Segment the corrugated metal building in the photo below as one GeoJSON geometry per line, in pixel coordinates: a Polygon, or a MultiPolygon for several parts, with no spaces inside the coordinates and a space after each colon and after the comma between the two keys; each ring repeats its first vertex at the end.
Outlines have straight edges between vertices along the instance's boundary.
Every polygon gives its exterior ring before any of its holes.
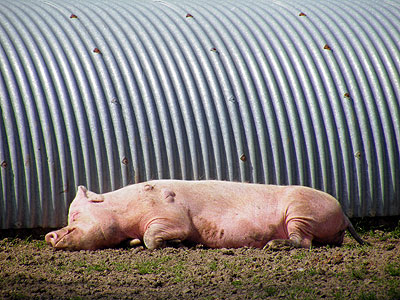
{"type": "Polygon", "coordinates": [[[349,216],[379,216],[400,215],[400,2],[389,0],[344,1],[340,0],[213,1],[57,0],[1,0],[0,5],[0,145],[0,228],[56,227],[65,224],[68,206],[74,197],[77,185],[84,185],[97,192],[106,192],[136,182],[159,178],[214,179],[281,184],[301,184],[321,189],[337,197],[349,216]]]}

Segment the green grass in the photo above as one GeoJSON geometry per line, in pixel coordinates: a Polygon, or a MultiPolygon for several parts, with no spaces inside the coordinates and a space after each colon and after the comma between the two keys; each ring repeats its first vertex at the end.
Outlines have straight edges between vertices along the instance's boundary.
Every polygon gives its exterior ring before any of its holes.
{"type": "Polygon", "coordinates": [[[104,271],[109,270],[107,266],[106,265],[102,263],[103,264],[98,264],[88,265],[87,268],[87,272],[90,273],[93,271],[99,272],[103,272],[104,271]]]}
{"type": "Polygon", "coordinates": [[[360,267],[362,268],[351,269],[350,272],[352,278],[354,279],[361,280],[365,279],[368,273],[368,270],[364,267],[360,267]]]}
{"type": "Polygon", "coordinates": [[[263,287],[264,296],[268,297],[276,295],[278,293],[278,289],[274,286],[268,286],[264,288],[263,287]]]}
{"type": "Polygon", "coordinates": [[[311,276],[313,276],[319,274],[320,271],[313,268],[309,268],[311,269],[306,270],[307,274],[311,276]]]}
{"type": "Polygon", "coordinates": [[[113,264],[117,270],[117,271],[122,272],[130,271],[132,270],[132,266],[131,265],[127,263],[117,262],[113,262],[113,264]]]}
{"type": "Polygon", "coordinates": [[[292,255],[292,258],[299,260],[302,260],[307,257],[307,252],[299,252],[299,253],[292,255]]]}
{"type": "Polygon", "coordinates": [[[45,249],[47,246],[47,244],[45,240],[34,240],[33,243],[34,247],[38,249],[45,249]]]}
{"type": "Polygon", "coordinates": [[[385,272],[392,276],[400,276],[400,264],[399,262],[396,262],[392,263],[388,263],[385,268],[385,272]]]}
{"type": "Polygon", "coordinates": [[[315,299],[317,296],[314,289],[304,285],[297,285],[293,286],[289,286],[285,292],[285,298],[290,299],[315,299]]]}
{"type": "Polygon", "coordinates": [[[241,280],[233,280],[232,283],[232,285],[238,287],[242,286],[242,284],[243,284],[241,280]]]}
{"type": "Polygon", "coordinates": [[[181,282],[183,281],[185,277],[184,276],[185,267],[184,262],[181,261],[169,268],[169,271],[173,273],[174,277],[174,282],[176,283],[181,282]]]}
{"type": "Polygon", "coordinates": [[[29,297],[22,292],[18,291],[13,291],[9,293],[10,299],[16,300],[19,299],[29,299],[29,297]]]}
{"type": "Polygon", "coordinates": [[[359,300],[376,300],[377,298],[376,294],[372,292],[361,292],[359,296],[358,297],[359,300]]]}
{"type": "Polygon", "coordinates": [[[158,262],[154,261],[144,261],[136,264],[135,267],[141,275],[154,273],[158,273],[157,271],[159,270],[160,266],[158,262]]]}
{"type": "Polygon", "coordinates": [[[389,234],[392,238],[399,239],[400,239],[400,221],[399,220],[397,227],[393,229],[395,230],[390,231],[389,234]]]}
{"type": "Polygon", "coordinates": [[[400,290],[399,283],[398,281],[396,285],[389,288],[388,292],[388,296],[390,300],[396,300],[400,299],[400,290]]]}
{"type": "Polygon", "coordinates": [[[212,271],[216,271],[218,269],[217,264],[218,263],[214,261],[209,264],[209,267],[212,271]]]}
{"type": "Polygon", "coordinates": [[[345,299],[345,297],[342,289],[341,289],[334,291],[332,295],[334,297],[332,298],[336,300],[340,300],[345,299]]]}
{"type": "MultiPolygon", "coordinates": [[[[106,265],[107,264],[103,261],[93,264],[88,264],[85,260],[83,261],[75,261],[73,262],[73,266],[84,269],[82,271],[85,273],[101,272],[106,271],[111,269],[106,265]]],[[[58,268],[63,267],[61,266],[56,267],[58,268]]],[[[64,268],[65,269],[66,267],[67,266],[63,266],[64,268]]]]}
{"type": "Polygon", "coordinates": [[[164,257],[159,259],[150,260],[146,260],[136,263],[135,267],[141,275],[148,274],[154,274],[158,273],[163,269],[162,267],[163,263],[167,262],[167,261],[171,260],[171,257],[167,256],[164,257]]]}

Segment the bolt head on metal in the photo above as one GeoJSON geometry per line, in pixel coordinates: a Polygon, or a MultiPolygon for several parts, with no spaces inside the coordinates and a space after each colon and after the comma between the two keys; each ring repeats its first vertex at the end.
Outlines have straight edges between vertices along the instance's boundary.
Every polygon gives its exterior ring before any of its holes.
{"type": "Polygon", "coordinates": [[[215,53],[218,54],[219,54],[219,51],[214,47],[210,49],[210,51],[215,53]]]}
{"type": "Polygon", "coordinates": [[[236,101],[235,97],[233,95],[229,97],[228,100],[233,103],[237,102],[236,101]]]}

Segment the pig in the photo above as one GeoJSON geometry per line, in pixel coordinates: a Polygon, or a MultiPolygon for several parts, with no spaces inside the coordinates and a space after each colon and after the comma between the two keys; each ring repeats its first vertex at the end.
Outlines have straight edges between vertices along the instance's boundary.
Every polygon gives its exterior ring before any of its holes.
{"type": "Polygon", "coordinates": [[[83,249],[92,250],[115,246],[128,239],[133,246],[142,244],[150,250],[165,246],[168,242],[177,243],[186,241],[195,244],[201,244],[210,248],[229,248],[250,247],[279,249],[291,247],[300,247],[309,248],[313,245],[342,245],[346,228],[360,245],[367,243],[358,236],[349,220],[344,214],[338,201],[327,193],[307,187],[270,185],[208,180],[200,181],[168,180],[156,180],[131,185],[109,193],[97,194],[88,190],[83,186],[79,186],[76,196],[69,208],[68,225],[62,229],[48,233],[45,237],[46,242],[57,249],[79,250],[83,249]]]}

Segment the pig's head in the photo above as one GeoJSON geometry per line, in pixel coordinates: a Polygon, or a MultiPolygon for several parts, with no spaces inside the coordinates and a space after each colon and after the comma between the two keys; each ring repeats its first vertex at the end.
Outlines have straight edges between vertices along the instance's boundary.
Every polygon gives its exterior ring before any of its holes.
{"type": "Polygon", "coordinates": [[[119,229],[115,214],[109,209],[104,201],[104,197],[89,191],[84,186],[79,186],[77,194],[70,206],[68,218],[68,225],[62,229],[48,233],[45,237],[46,242],[57,249],[75,250],[79,250],[83,249],[90,250],[98,249],[113,246],[121,242],[122,238],[119,233],[119,229]]]}

